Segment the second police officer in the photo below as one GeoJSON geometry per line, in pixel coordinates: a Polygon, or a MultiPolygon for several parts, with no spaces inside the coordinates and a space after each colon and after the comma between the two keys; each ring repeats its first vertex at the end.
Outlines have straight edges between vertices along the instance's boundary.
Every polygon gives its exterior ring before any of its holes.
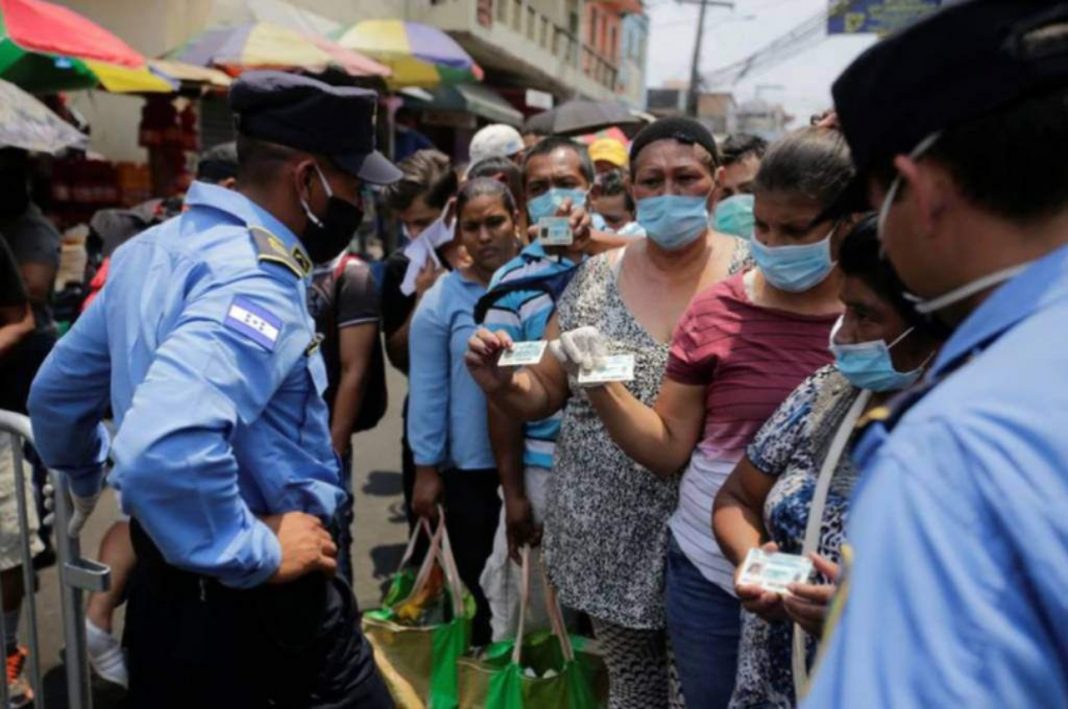
{"type": "Polygon", "coordinates": [[[361,218],[360,183],[387,184],[400,178],[400,172],[374,149],[376,93],[278,72],[249,72],[234,84],[230,98],[238,129],[239,176],[236,192],[198,182],[189,190],[184,214],[131,240],[115,253],[108,285],[48,358],[33,386],[30,407],[36,441],[48,466],[68,472],[75,511],[71,531],[76,535],[100,493],[106,458],[115,460],[111,481],[121,492],[139,562],[130,584],[125,625],[133,706],[218,706],[383,707],[392,705],[361,632],[353,592],[335,575],[337,548],[330,533],[343,493],[322,397],[327,378],[305,297],[312,262],[327,261],[346,247],[361,218]],[[110,403],[118,433],[110,443],[101,421],[110,403]]]}

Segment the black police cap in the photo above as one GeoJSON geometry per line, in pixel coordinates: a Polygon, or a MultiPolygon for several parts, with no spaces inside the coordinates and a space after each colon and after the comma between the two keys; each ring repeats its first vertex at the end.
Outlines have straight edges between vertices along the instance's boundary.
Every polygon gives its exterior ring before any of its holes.
{"type": "Polygon", "coordinates": [[[866,182],[873,168],[897,155],[910,153],[929,135],[979,117],[1033,95],[1068,85],[1068,3],[1045,0],[970,0],[953,3],[870,47],[835,81],[832,91],[841,128],[849,145],[858,174],[834,209],[840,213],[867,209],[866,182]]]}
{"type": "Polygon", "coordinates": [[[368,182],[379,184],[388,184],[400,180],[403,174],[375,148],[376,92],[362,88],[333,86],[308,77],[277,71],[254,71],[243,74],[231,87],[229,99],[238,132],[246,136],[330,157],[339,168],[368,182]]]}

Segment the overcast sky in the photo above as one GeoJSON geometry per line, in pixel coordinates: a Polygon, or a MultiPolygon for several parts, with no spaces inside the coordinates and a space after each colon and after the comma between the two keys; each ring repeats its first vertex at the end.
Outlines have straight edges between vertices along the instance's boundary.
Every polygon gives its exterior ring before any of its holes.
{"type": "MultiPolygon", "coordinates": [[[[823,40],[802,53],[741,80],[732,89],[740,102],[758,94],[767,100],[784,104],[788,111],[798,117],[792,127],[803,125],[809,115],[830,104],[830,84],[854,57],[875,41],[874,35],[835,36],[823,40]]],[[[745,58],[828,6],[828,0],[737,0],[735,9],[710,7],[707,12],[701,67],[706,72],[745,58]]],[[[672,79],[688,80],[699,9],[696,5],[680,5],[674,0],[646,0],[651,22],[647,85],[652,88],[672,79]]]]}

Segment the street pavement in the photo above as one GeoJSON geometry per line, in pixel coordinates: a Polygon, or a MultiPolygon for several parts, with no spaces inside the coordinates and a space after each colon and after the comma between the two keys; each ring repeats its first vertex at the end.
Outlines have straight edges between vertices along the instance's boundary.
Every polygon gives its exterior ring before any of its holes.
{"type": "MultiPolygon", "coordinates": [[[[355,511],[353,560],[355,581],[354,589],[361,609],[376,608],[389,577],[396,569],[406,544],[407,530],[404,513],[400,467],[402,426],[401,415],[407,384],[404,377],[388,366],[387,377],[390,402],[386,415],[374,430],[360,434],[354,438],[354,473],[355,511]]],[[[40,573],[40,590],[36,596],[46,707],[67,708],[64,671],[61,662],[63,644],[61,616],[58,601],[57,570],[53,567],[40,573]]],[[[104,534],[118,514],[113,494],[107,492],[83,531],[81,541],[85,557],[94,557],[104,534]]],[[[113,686],[94,681],[94,709],[106,709],[123,706],[123,693],[113,686]]],[[[121,633],[123,611],[120,607],[116,619],[116,632],[121,633]]],[[[25,630],[21,641],[27,642],[25,630]]]]}

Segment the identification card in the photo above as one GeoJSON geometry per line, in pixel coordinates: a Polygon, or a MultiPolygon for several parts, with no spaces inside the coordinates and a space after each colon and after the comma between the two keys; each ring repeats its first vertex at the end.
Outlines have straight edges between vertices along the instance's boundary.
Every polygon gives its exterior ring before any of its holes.
{"type": "Polygon", "coordinates": [[[505,350],[501,355],[498,361],[498,366],[507,367],[516,367],[536,364],[541,360],[548,345],[546,340],[515,342],[511,350],[505,350]]]}
{"type": "Polygon", "coordinates": [[[787,586],[792,583],[804,583],[808,581],[813,569],[812,561],[804,556],[782,553],[769,554],[758,548],[752,548],[746,556],[739,580],[740,584],[757,586],[767,591],[788,595],[787,586]]]}
{"type": "Polygon", "coordinates": [[[626,382],[634,379],[635,358],[633,354],[623,354],[603,357],[597,366],[589,370],[580,370],[577,379],[579,385],[592,385],[610,382],[626,382]]]}
{"type": "Polygon", "coordinates": [[[571,229],[569,217],[544,217],[538,220],[538,234],[539,242],[544,246],[569,246],[573,244],[573,235],[571,229]]]}

